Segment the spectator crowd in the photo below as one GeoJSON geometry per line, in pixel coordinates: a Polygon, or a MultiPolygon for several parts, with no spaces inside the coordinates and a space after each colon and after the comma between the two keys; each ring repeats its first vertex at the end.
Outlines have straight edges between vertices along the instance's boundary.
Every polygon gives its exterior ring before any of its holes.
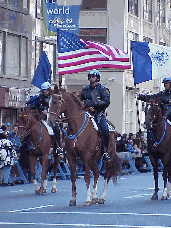
{"type": "Polygon", "coordinates": [[[9,173],[11,174],[9,175],[16,177],[20,175],[18,171],[17,167],[14,162],[15,160],[19,162],[20,165],[27,180],[30,181],[30,170],[29,159],[29,155],[27,147],[24,147],[24,145],[21,146],[20,140],[17,134],[18,130],[18,125],[19,124],[15,123],[12,128],[11,123],[7,122],[5,124],[0,127],[0,185],[6,184],[8,184],[3,182],[4,173],[5,171],[9,173]]]}
{"type": "MultiPolygon", "coordinates": [[[[134,157],[135,159],[135,165],[138,170],[143,167],[146,167],[146,164],[144,159],[144,155],[148,155],[147,148],[147,142],[146,138],[142,135],[142,133],[137,132],[136,134],[130,133],[128,134],[124,133],[123,135],[119,134],[117,138],[116,148],[116,152],[120,153],[125,152],[130,152],[133,158],[134,157]]],[[[129,166],[128,162],[124,161],[122,165],[127,166],[129,166]]]]}

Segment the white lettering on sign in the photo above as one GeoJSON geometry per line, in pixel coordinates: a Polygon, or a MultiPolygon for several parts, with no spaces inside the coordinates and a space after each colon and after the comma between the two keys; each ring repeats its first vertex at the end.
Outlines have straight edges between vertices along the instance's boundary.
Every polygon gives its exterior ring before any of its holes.
{"type": "Polygon", "coordinates": [[[69,7],[65,8],[67,7],[63,7],[59,9],[47,9],[47,13],[49,14],[53,14],[57,15],[58,13],[58,15],[63,14],[70,14],[70,10],[69,7]]]}
{"type": "Polygon", "coordinates": [[[51,2],[48,1],[50,0],[46,0],[46,3],[54,3],[52,4],[56,3],[56,0],[51,0],[51,2]]]}

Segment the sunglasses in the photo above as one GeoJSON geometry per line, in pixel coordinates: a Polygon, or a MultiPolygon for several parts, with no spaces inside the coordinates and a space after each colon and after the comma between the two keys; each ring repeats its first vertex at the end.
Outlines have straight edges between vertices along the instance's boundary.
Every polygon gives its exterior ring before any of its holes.
{"type": "Polygon", "coordinates": [[[88,75],[88,78],[95,78],[97,76],[93,75],[88,75]]]}

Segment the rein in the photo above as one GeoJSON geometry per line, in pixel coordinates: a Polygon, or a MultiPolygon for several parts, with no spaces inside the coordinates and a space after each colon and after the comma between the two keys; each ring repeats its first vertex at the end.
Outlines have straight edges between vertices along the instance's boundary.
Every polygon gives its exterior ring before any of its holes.
{"type": "MultiPolygon", "coordinates": [[[[159,124],[151,122],[151,126],[154,126],[149,129],[150,136],[150,140],[153,141],[154,141],[154,146],[157,146],[155,147],[159,146],[163,139],[166,133],[167,127],[167,120],[163,119],[163,121],[159,124]],[[152,129],[158,127],[156,126],[161,126],[163,123],[164,120],[164,130],[162,135],[159,141],[157,142],[154,136],[152,129]]],[[[147,117],[152,121],[154,119],[150,116],[147,117]]],[[[154,115],[154,118],[157,118],[157,115],[154,115]]],[[[158,112],[156,113],[159,113],[159,108],[158,108],[158,112]]],[[[157,106],[158,107],[158,103],[157,106]]]]}
{"type": "MultiPolygon", "coordinates": [[[[18,126],[18,128],[24,128],[27,132],[23,137],[21,140],[22,142],[24,139],[25,138],[31,134],[31,133],[39,123],[40,125],[40,138],[38,144],[35,146],[34,147],[32,140],[31,142],[32,146],[29,146],[27,142],[27,141],[26,139],[26,143],[29,149],[36,149],[40,144],[42,137],[42,124],[41,122],[45,115],[44,113],[40,119],[41,120],[37,122],[31,129],[27,130],[28,129],[28,125],[25,126],[27,127],[23,126],[18,126]]],[[[18,117],[23,117],[22,115],[18,115],[18,117]]],[[[28,122],[29,124],[30,119],[30,117],[28,122]]],[[[28,115],[24,115],[27,116],[28,118],[28,115]]]]}
{"type": "Polygon", "coordinates": [[[87,114],[85,111],[84,115],[84,119],[83,123],[81,127],[76,133],[77,134],[75,134],[71,136],[69,136],[65,130],[63,129],[65,128],[62,128],[62,132],[71,140],[76,140],[76,139],[83,131],[85,129],[88,123],[87,118],[87,114]],[[87,120],[87,124],[86,123],[87,120]]]}
{"type": "Polygon", "coordinates": [[[39,147],[40,143],[42,139],[42,124],[43,123],[39,122],[40,126],[40,136],[38,144],[35,146],[34,147],[33,143],[31,139],[31,144],[33,145],[29,146],[28,144],[26,139],[26,144],[29,149],[37,149],[35,148],[39,147]]]}
{"type": "Polygon", "coordinates": [[[164,120],[164,125],[165,123],[164,130],[163,134],[160,140],[159,141],[159,142],[156,141],[154,135],[151,128],[149,131],[150,133],[150,139],[154,141],[154,146],[159,146],[159,145],[163,139],[166,133],[167,125],[167,120],[164,120]]]}

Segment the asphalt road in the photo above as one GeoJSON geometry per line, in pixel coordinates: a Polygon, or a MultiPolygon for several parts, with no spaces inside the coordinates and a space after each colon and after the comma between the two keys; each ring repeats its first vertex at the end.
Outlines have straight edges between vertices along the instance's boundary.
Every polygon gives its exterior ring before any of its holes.
{"type": "MultiPolygon", "coordinates": [[[[115,186],[111,180],[108,185],[106,201],[104,205],[82,206],[86,198],[86,189],[84,179],[82,178],[77,179],[77,206],[73,207],[68,206],[71,198],[71,180],[58,180],[57,186],[58,188],[58,192],[53,194],[50,192],[52,184],[52,180],[48,182],[48,186],[47,193],[43,195],[35,195],[33,184],[18,184],[14,186],[6,186],[0,187],[0,227],[14,228],[18,228],[32,227],[36,228],[45,227],[65,227],[69,228],[76,227],[141,227],[145,228],[150,227],[171,227],[171,199],[164,201],[160,200],[152,201],[151,197],[153,193],[154,183],[152,173],[143,173],[136,175],[131,174],[121,176],[118,182],[118,186],[115,186]]],[[[99,179],[98,196],[99,198],[102,193],[104,180],[101,176],[99,179]]],[[[160,172],[159,177],[159,186],[160,188],[159,195],[161,198],[163,187],[162,176],[160,172]]]]}

